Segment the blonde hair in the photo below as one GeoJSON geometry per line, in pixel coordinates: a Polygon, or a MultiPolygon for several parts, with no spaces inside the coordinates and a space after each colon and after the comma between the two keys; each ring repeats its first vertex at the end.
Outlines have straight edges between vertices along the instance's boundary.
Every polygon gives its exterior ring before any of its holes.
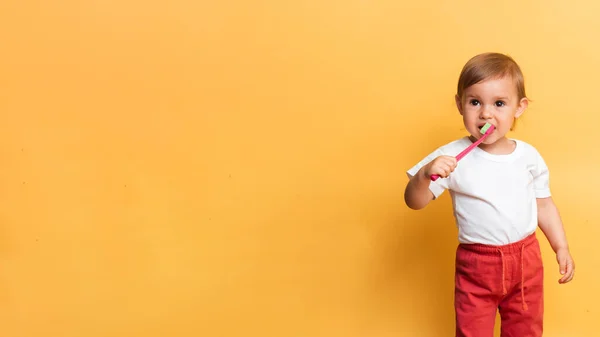
{"type": "Polygon", "coordinates": [[[464,66],[460,74],[457,89],[457,96],[462,99],[465,90],[471,86],[487,79],[497,79],[509,76],[514,80],[516,87],[519,100],[526,97],[524,81],[524,77],[518,64],[510,56],[498,53],[484,53],[475,56],[468,61],[464,66]]]}

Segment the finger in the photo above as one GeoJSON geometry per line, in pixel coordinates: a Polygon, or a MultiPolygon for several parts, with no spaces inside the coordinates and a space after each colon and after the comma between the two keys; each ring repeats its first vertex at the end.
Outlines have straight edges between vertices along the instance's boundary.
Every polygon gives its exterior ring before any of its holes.
{"type": "Polygon", "coordinates": [[[567,263],[566,259],[562,258],[560,258],[559,263],[559,272],[561,275],[565,275],[566,271],[567,263]]]}
{"type": "Polygon", "coordinates": [[[574,272],[570,272],[566,274],[565,275],[565,276],[559,280],[559,283],[564,284],[569,282],[573,279],[574,275],[574,272]]]}
{"type": "Polygon", "coordinates": [[[456,159],[452,157],[448,158],[444,161],[444,163],[449,166],[448,167],[452,168],[456,167],[457,163],[456,159]]]}
{"type": "Polygon", "coordinates": [[[567,279],[565,280],[565,284],[566,283],[572,280],[574,276],[574,271],[575,267],[573,262],[571,261],[570,260],[567,264],[567,270],[566,274],[568,275],[567,279]]]}
{"type": "Polygon", "coordinates": [[[559,283],[566,283],[564,282],[568,279],[569,275],[566,272],[566,266],[565,268],[561,273],[563,276],[559,279],[559,283]]]}
{"type": "Polygon", "coordinates": [[[440,163],[436,169],[437,174],[441,176],[442,177],[446,178],[448,175],[449,170],[447,166],[442,163],[440,163]]]}
{"type": "Polygon", "coordinates": [[[569,278],[564,282],[566,283],[571,282],[569,281],[573,280],[574,276],[574,272],[575,271],[571,272],[569,278]]]}
{"type": "Polygon", "coordinates": [[[447,164],[445,167],[446,176],[447,176],[451,175],[449,174],[452,173],[453,170],[451,166],[447,164]]]}
{"type": "Polygon", "coordinates": [[[566,263],[565,273],[563,277],[560,279],[560,283],[566,283],[570,281],[573,278],[574,274],[574,267],[572,262],[567,262],[569,263],[566,263]]]}

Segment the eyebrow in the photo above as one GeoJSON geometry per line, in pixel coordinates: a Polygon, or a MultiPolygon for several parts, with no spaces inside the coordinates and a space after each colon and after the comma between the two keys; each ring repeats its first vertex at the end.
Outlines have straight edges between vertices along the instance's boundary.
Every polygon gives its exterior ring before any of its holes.
{"type": "MultiPolygon", "coordinates": [[[[493,98],[496,100],[508,100],[510,99],[506,96],[497,96],[493,98]]],[[[476,99],[480,99],[479,96],[473,95],[467,95],[466,98],[469,99],[474,98],[476,99]]]]}

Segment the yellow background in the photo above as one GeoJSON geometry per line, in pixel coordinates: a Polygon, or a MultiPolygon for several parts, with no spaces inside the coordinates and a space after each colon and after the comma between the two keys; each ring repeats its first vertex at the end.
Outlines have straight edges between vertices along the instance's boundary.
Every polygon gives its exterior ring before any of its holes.
{"type": "Polygon", "coordinates": [[[598,335],[600,267],[598,209],[598,103],[600,4],[596,1],[457,1],[183,1],[27,1],[0,1],[0,334],[5,337],[192,336],[330,337],[451,336],[454,330],[453,295],[453,264],[456,236],[448,193],[422,212],[409,211],[403,202],[405,171],[435,147],[466,134],[452,100],[459,71],[468,58],[482,51],[510,53],[522,66],[532,104],[513,135],[539,148],[551,169],[553,194],[563,217],[578,270],[574,282],[560,287],[558,268],[547,241],[541,236],[546,266],[546,337],[588,337],[598,335]]]}

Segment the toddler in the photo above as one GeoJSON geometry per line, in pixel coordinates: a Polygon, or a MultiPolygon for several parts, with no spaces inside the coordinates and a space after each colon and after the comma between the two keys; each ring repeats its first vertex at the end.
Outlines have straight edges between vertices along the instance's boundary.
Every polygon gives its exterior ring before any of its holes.
{"type": "Polygon", "coordinates": [[[523,76],[520,67],[511,57],[497,53],[486,53],[475,56],[466,63],[460,75],[455,100],[465,127],[470,135],[441,146],[406,172],[410,178],[405,191],[405,203],[412,209],[421,209],[448,189],[451,193],[454,216],[457,224],[459,243],[456,254],[455,293],[456,337],[492,337],[497,309],[501,316],[501,337],[540,337],[543,330],[543,268],[539,244],[535,233],[538,225],[555,252],[561,274],[560,283],[567,283],[573,279],[575,265],[571,255],[559,213],[551,197],[548,167],[539,152],[531,144],[506,137],[517,118],[521,116],[528,105],[523,76]],[[496,128],[484,141],[457,164],[455,156],[483,135],[479,131],[488,122],[496,128]],[[440,179],[432,182],[431,175],[439,175],[440,179]]]}

